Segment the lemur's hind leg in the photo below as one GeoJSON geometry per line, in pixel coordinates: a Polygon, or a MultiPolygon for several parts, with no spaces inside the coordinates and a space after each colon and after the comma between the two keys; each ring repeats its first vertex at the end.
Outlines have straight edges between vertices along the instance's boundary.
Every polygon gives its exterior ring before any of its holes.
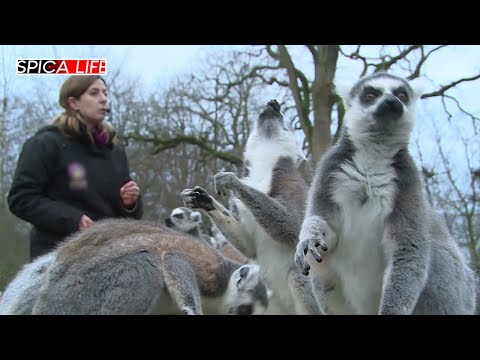
{"type": "Polygon", "coordinates": [[[142,250],[137,253],[126,255],[113,261],[108,261],[96,270],[96,275],[92,278],[87,278],[92,285],[85,291],[94,296],[104,289],[109,289],[103,293],[99,314],[148,314],[153,307],[159,295],[165,287],[161,277],[160,263],[157,255],[148,250],[142,250]],[[102,281],[95,284],[95,280],[101,277],[103,277],[102,281]]]}
{"type": "Polygon", "coordinates": [[[162,257],[164,280],[170,295],[172,299],[179,309],[187,315],[202,315],[203,313],[201,305],[201,296],[195,273],[188,261],[179,252],[165,252],[162,257]]]}
{"type": "Polygon", "coordinates": [[[288,281],[288,285],[293,296],[295,300],[295,310],[296,314],[301,315],[319,315],[324,314],[322,310],[315,295],[313,287],[309,277],[302,274],[298,271],[292,270],[289,275],[288,281]]]}
{"type": "Polygon", "coordinates": [[[45,283],[39,293],[31,314],[50,315],[144,315],[149,313],[164,288],[164,283],[162,279],[160,260],[157,255],[147,250],[141,250],[135,253],[127,254],[102,262],[81,272],[72,271],[52,263],[45,283]]]}

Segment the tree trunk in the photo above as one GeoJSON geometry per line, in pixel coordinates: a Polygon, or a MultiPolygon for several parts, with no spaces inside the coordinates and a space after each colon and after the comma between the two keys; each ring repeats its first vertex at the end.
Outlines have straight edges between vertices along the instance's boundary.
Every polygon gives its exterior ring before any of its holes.
{"type": "Polygon", "coordinates": [[[310,147],[312,154],[312,158],[313,164],[317,164],[322,156],[332,144],[331,123],[331,117],[332,111],[335,101],[335,96],[333,80],[334,80],[339,52],[339,45],[319,45],[316,49],[314,56],[315,68],[315,77],[312,86],[312,102],[314,122],[313,126],[312,141],[310,147]]]}

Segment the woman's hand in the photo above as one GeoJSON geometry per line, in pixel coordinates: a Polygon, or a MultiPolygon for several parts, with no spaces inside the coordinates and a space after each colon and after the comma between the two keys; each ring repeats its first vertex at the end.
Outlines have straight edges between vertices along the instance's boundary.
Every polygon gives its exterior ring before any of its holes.
{"type": "Polygon", "coordinates": [[[81,218],[78,225],[79,229],[87,228],[92,226],[95,224],[93,220],[91,220],[88,216],[84,214],[81,218]]]}
{"type": "Polygon", "coordinates": [[[133,181],[129,181],[120,188],[120,196],[122,200],[123,205],[127,208],[132,208],[136,202],[138,198],[140,193],[140,189],[136,182],[133,181]]]}

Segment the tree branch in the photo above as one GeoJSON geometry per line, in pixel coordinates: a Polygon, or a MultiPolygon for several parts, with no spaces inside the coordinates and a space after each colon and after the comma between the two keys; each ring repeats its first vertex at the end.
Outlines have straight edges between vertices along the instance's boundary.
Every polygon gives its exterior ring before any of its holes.
{"type": "Polygon", "coordinates": [[[423,55],[423,46],[421,47],[422,51],[422,56],[420,60],[415,69],[411,75],[406,78],[409,80],[411,80],[420,76],[420,71],[422,66],[431,54],[436,51],[446,46],[447,45],[441,45],[431,50],[425,55],[423,55]]]}
{"type": "Polygon", "coordinates": [[[447,85],[441,86],[439,90],[429,93],[422,95],[421,98],[423,99],[431,97],[440,96],[444,96],[445,92],[459,84],[463,82],[472,81],[476,80],[480,78],[480,74],[467,78],[463,78],[453,82],[447,85]]]}
{"type": "Polygon", "coordinates": [[[178,135],[173,138],[149,137],[151,138],[145,137],[135,133],[130,133],[125,136],[126,139],[131,139],[148,143],[152,143],[155,147],[149,152],[153,155],[165,150],[173,148],[183,143],[195,145],[217,158],[238,166],[242,166],[243,162],[241,158],[230,153],[221,151],[217,151],[208,144],[210,143],[208,140],[195,137],[196,136],[178,135]]]}
{"type": "Polygon", "coordinates": [[[382,62],[378,64],[372,66],[375,66],[375,72],[377,72],[387,70],[396,63],[400,60],[406,58],[407,55],[411,52],[416,49],[421,48],[421,45],[413,45],[402,51],[396,56],[390,58],[390,60],[386,61],[385,62],[385,58],[381,60],[383,61],[382,62]]]}
{"type": "MultiPolygon", "coordinates": [[[[298,69],[296,69],[285,45],[279,45],[279,63],[281,67],[286,69],[288,75],[290,86],[294,99],[297,109],[300,121],[304,130],[306,136],[311,143],[312,131],[312,125],[308,117],[308,113],[310,109],[310,104],[309,93],[302,97],[302,90],[308,90],[308,85],[306,89],[300,89],[297,82],[298,76],[298,69]]],[[[302,87],[305,86],[301,78],[302,83],[302,87]]]]}
{"type": "Polygon", "coordinates": [[[343,126],[343,120],[345,112],[345,107],[342,99],[339,95],[335,94],[335,101],[337,106],[337,110],[338,122],[336,131],[334,135],[333,144],[335,144],[338,140],[341,134],[341,133],[343,126]]]}
{"type": "Polygon", "coordinates": [[[344,53],[340,46],[340,53],[344,56],[353,60],[361,60],[363,64],[363,69],[360,75],[360,77],[363,77],[367,72],[369,64],[368,65],[367,58],[360,55],[360,53],[361,45],[358,45],[356,50],[353,53],[349,54],[344,53]]]}

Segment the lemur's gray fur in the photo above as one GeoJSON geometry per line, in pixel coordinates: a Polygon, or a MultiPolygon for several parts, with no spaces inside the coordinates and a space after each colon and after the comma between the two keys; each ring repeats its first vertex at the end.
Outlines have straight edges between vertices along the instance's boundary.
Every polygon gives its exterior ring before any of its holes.
{"type": "Polygon", "coordinates": [[[228,239],[249,258],[253,258],[260,266],[260,270],[273,292],[268,314],[293,314],[318,313],[319,309],[306,277],[300,273],[293,263],[293,258],[304,212],[308,186],[298,170],[299,165],[307,159],[297,144],[293,131],[285,125],[278,102],[271,100],[254,124],[254,128],[247,141],[244,154],[245,174],[241,179],[231,172],[220,172],[214,176],[216,193],[227,195],[231,190],[230,211],[208,194],[205,190],[198,186],[193,189],[185,189],[181,194],[185,206],[201,210],[208,215],[224,235],[228,239]]]}
{"type": "Polygon", "coordinates": [[[344,118],[344,129],[340,139],[319,162],[309,194],[306,214],[302,227],[295,257],[296,264],[307,274],[311,267],[314,284],[322,284],[318,294],[320,303],[325,313],[334,314],[474,314],[476,298],[474,273],[441,219],[432,209],[423,192],[419,172],[408,148],[410,136],[415,120],[415,104],[420,94],[414,83],[386,73],[376,73],[358,81],[343,98],[347,108],[344,118]]]}
{"type": "Polygon", "coordinates": [[[213,223],[212,236],[203,233],[200,228],[201,220],[201,214],[186,207],[178,207],[173,209],[169,217],[165,219],[166,226],[181,232],[190,234],[204,241],[208,244],[219,250],[222,254],[239,263],[244,264],[250,263],[250,259],[246,257],[227,240],[213,223]]]}
{"type": "Polygon", "coordinates": [[[248,258],[229,241],[216,226],[213,222],[212,227],[213,236],[215,240],[216,244],[216,248],[225,256],[233,260],[242,264],[254,263],[253,259],[248,258]]]}
{"type": "Polygon", "coordinates": [[[40,288],[46,280],[46,273],[49,266],[55,258],[57,252],[53,251],[37,258],[32,262],[25,265],[21,269],[5,289],[4,293],[0,300],[0,315],[31,315],[33,307],[36,301],[38,294],[40,288]]]}
{"type": "Polygon", "coordinates": [[[96,222],[95,226],[80,230],[58,246],[56,258],[49,267],[45,284],[41,287],[32,314],[78,314],[82,315],[123,314],[251,314],[263,313],[268,306],[267,289],[259,279],[258,265],[250,264],[242,265],[225,258],[215,249],[194,237],[175,231],[163,226],[153,226],[137,220],[123,219],[109,219],[96,222]]]}

